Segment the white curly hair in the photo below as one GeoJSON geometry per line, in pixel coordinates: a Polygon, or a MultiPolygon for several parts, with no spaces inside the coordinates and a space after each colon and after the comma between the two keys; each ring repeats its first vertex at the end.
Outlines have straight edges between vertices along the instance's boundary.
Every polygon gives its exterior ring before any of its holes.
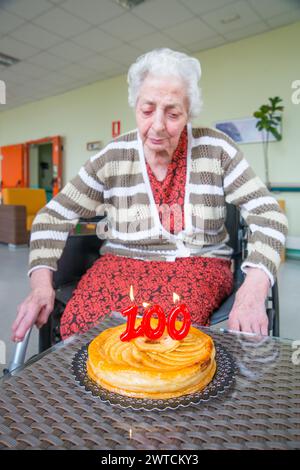
{"type": "Polygon", "coordinates": [[[131,107],[135,107],[139,94],[139,90],[143,82],[148,74],[158,76],[169,77],[174,76],[181,79],[186,83],[187,95],[189,102],[189,118],[192,119],[197,117],[201,113],[202,105],[201,90],[198,85],[201,75],[201,67],[198,59],[191,57],[184,53],[171,50],[167,48],[155,49],[137,58],[136,62],[131,65],[128,71],[127,82],[128,80],[128,102],[131,107]]]}

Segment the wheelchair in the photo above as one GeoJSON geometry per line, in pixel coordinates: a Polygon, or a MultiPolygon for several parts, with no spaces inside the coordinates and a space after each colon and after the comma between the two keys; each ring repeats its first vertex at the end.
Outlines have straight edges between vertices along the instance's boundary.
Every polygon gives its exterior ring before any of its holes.
{"type": "MultiPolygon", "coordinates": [[[[39,354],[61,341],[60,330],[60,318],[80,279],[99,257],[99,251],[103,241],[94,234],[73,234],[68,237],[63,253],[58,263],[58,270],[54,272],[53,281],[56,294],[54,308],[47,322],[39,331],[39,354]]],[[[226,204],[226,226],[230,239],[228,243],[233,250],[232,261],[234,265],[234,285],[232,293],[210,317],[210,325],[212,326],[227,320],[235,299],[235,294],[243,282],[245,276],[241,269],[241,265],[247,254],[248,228],[236,207],[231,204],[226,204]]],[[[269,334],[279,337],[279,309],[278,286],[276,282],[271,289],[266,300],[266,311],[269,321],[269,334]]],[[[16,346],[15,356],[9,369],[15,368],[24,362],[26,350],[30,332],[28,332],[24,340],[16,346]]],[[[97,217],[89,220],[80,219],[79,226],[88,223],[97,223],[104,217],[97,217]]]]}

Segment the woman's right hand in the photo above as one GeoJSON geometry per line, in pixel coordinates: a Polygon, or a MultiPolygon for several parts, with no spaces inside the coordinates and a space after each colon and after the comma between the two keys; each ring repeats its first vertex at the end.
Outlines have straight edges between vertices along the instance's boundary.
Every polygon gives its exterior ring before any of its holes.
{"type": "Polygon", "coordinates": [[[12,340],[16,342],[22,341],[26,333],[34,324],[39,328],[45,324],[54,307],[55,296],[55,292],[52,285],[52,271],[45,268],[40,268],[32,273],[31,278],[31,285],[32,289],[30,293],[22,303],[18,307],[17,312],[17,316],[12,326],[12,340]]]}

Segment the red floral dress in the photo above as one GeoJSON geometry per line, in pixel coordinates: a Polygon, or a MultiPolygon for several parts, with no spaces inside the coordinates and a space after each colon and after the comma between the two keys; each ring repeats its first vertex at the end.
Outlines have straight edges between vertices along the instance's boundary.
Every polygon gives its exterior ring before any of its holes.
{"type": "MultiPolygon", "coordinates": [[[[113,311],[120,311],[130,305],[129,290],[132,284],[134,293],[135,303],[141,306],[140,314],[143,309],[142,302],[160,304],[167,315],[173,305],[173,291],[180,296],[180,300],[188,306],[193,321],[205,325],[209,325],[209,318],[211,314],[232,291],[233,277],[230,267],[230,261],[219,258],[199,257],[177,258],[175,262],[161,261],[148,261],[115,255],[106,253],[100,257],[81,279],[61,318],[61,334],[64,339],[76,333],[83,333],[113,311]]],[[[167,175],[163,181],[159,182],[146,162],[147,169],[156,205],[178,203],[182,209],[182,226],[178,226],[177,220],[170,219],[170,226],[166,229],[173,233],[183,230],[184,216],[183,210],[186,176],[187,132],[186,127],[180,138],[178,146],[168,167],[167,175]]],[[[164,222],[161,212],[160,221],[164,222]]]]}

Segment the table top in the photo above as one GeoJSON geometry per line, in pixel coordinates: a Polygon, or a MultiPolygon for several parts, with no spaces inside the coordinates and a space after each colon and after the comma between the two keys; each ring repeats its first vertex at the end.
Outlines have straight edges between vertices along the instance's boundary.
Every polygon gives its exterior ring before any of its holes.
{"type": "Polygon", "coordinates": [[[85,334],[73,337],[38,356],[30,363],[0,381],[0,449],[103,449],[107,450],[128,449],[162,450],[229,449],[300,449],[300,367],[295,359],[295,350],[291,341],[267,337],[263,338],[207,328],[200,328],[212,336],[214,340],[229,352],[236,362],[236,375],[233,384],[223,393],[206,401],[173,410],[152,411],[127,409],[101,401],[98,396],[94,396],[77,383],[72,371],[72,360],[79,349],[106,328],[120,324],[121,319],[110,317],[85,334]]]}

